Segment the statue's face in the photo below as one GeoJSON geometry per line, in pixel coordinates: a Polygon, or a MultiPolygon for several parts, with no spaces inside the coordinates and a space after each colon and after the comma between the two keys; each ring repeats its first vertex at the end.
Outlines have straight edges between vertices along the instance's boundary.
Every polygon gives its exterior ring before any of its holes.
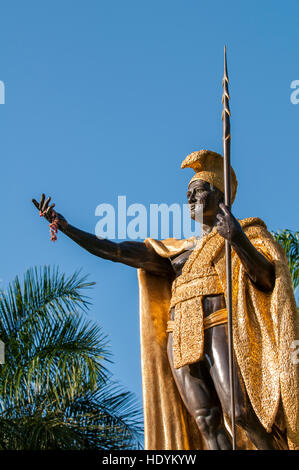
{"type": "Polygon", "coordinates": [[[209,183],[202,180],[195,180],[189,184],[187,193],[187,197],[190,211],[191,218],[199,222],[202,220],[202,217],[215,216],[219,209],[219,204],[223,199],[223,193],[209,183]]]}

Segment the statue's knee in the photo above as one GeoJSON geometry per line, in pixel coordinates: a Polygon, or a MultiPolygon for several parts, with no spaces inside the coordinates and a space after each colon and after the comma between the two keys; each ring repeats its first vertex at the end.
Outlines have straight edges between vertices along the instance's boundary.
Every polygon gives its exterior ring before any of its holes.
{"type": "Polygon", "coordinates": [[[219,425],[221,421],[221,415],[220,410],[216,407],[212,407],[214,408],[206,409],[202,409],[197,411],[194,416],[197,425],[200,431],[204,434],[209,434],[213,432],[219,425]]]}
{"type": "MultiPolygon", "coordinates": [[[[238,425],[243,428],[246,423],[247,423],[250,412],[246,405],[245,407],[244,401],[241,396],[241,399],[236,399],[235,404],[234,412],[235,418],[235,424],[238,425]]],[[[224,415],[228,417],[229,421],[230,421],[232,415],[231,410],[231,406],[230,400],[226,399],[223,405],[223,411],[224,415]]]]}

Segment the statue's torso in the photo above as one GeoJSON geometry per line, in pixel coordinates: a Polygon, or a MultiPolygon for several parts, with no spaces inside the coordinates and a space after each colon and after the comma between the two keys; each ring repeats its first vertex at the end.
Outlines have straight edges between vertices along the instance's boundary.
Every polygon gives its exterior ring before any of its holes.
{"type": "MultiPolygon", "coordinates": [[[[203,298],[203,307],[204,317],[205,317],[214,312],[218,310],[222,309],[226,307],[224,295],[222,294],[215,295],[208,295],[203,298]]],[[[193,250],[187,250],[170,260],[171,261],[175,276],[176,279],[182,272],[183,267],[193,250]]],[[[170,314],[170,319],[174,321],[174,313],[175,309],[172,307],[170,314]]]]}

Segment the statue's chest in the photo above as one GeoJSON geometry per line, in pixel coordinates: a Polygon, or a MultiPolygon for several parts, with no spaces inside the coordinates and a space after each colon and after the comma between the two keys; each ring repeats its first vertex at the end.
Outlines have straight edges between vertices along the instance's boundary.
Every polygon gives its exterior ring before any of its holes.
{"type": "Polygon", "coordinates": [[[172,266],[175,274],[175,278],[176,278],[181,275],[182,271],[183,268],[187,260],[191,254],[192,252],[192,250],[186,250],[186,251],[171,259],[172,266]]]}

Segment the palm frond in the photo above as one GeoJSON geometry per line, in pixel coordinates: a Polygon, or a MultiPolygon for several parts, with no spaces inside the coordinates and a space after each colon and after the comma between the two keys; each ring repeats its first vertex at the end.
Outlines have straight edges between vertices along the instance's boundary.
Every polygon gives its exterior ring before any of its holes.
{"type": "Polygon", "coordinates": [[[90,303],[84,292],[94,284],[79,276],[78,272],[68,277],[60,273],[58,268],[29,269],[25,274],[22,284],[17,276],[5,292],[0,291],[0,337],[5,343],[6,361],[0,370],[0,449],[81,449],[90,448],[115,449],[140,447],[141,421],[140,411],[132,394],[124,391],[110,381],[110,374],[105,364],[112,361],[106,337],[99,326],[85,317],[90,303]]]}
{"type": "Polygon", "coordinates": [[[285,252],[287,258],[294,289],[295,292],[299,285],[299,232],[295,232],[287,229],[283,229],[285,230],[275,232],[271,232],[275,240],[281,245],[285,252]]]}
{"type": "Polygon", "coordinates": [[[44,316],[48,320],[59,318],[69,314],[72,311],[87,311],[89,304],[88,297],[82,293],[82,290],[90,288],[95,283],[91,282],[86,282],[86,276],[82,277],[79,276],[80,272],[77,272],[67,278],[64,273],[60,273],[58,268],[47,266],[43,268],[32,268],[26,271],[23,281],[23,288],[18,277],[10,284],[5,292],[0,293],[0,304],[1,330],[0,335],[5,337],[5,334],[15,334],[23,323],[34,316],[35,320],[40,316],[44,316]]]}

